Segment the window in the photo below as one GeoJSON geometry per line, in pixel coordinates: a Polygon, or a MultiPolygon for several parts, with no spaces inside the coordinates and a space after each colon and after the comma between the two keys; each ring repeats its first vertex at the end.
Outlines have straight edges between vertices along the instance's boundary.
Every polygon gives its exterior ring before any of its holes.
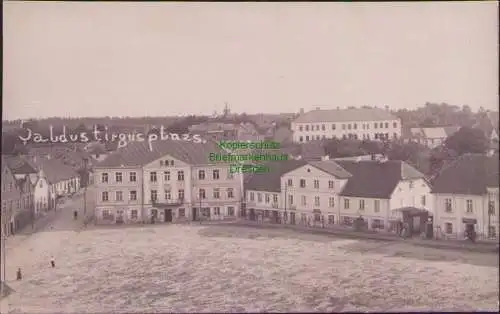
{"type": "Polygon", "coordinates": [[[227,196],[229,199],[234,198],[234,192],[233,188],[228,188],[227,191],[227,196]]]}
{"type": "Polygon", "coordinates": [[[164,165],[164,161],[162,160],[160,160],[160,166],[163,166],[164,165]]]}
{"type": "Polygon", "coordinates": [[[373,219],[372,222],[371,228],[374,229],[384,229],[385,225],[384,227],[384,221],[380,219],[373,219]]]}
{"type": "Polygon", "coordinates": [[[293,205],[293,200],[294,202],[293,195],[288,195],[288,202],[290,206],[293,205]]]}
{"type": "Polygon", "coordinates": [[[213,198],[215,199],[219,199],[220,197],[220,189],[218,188],[214,188],[213,191],[213,198]]]}
{"type": "Polygon", "coordinates": [[[169,190],[165,190],[164,192],[165,200],[170,200],[171,198],[171,191],[169,190]]]}
{"type": "Polygon", "coordinates": [[[115,181],[118,182],[122,182],[122,174],[121,172],[117,172],[116,174],[115,172],[115,181]]]}
{"type": "Polygon", "coordinates": [[[116,201],[123,201],[123,192],[121,191],[116,191],[115,193],[116,201]]]}
{"type": "Polygon", "coordinates": [[[473,204],[472,200],[468,199],[467,201],[466,199],[466,212],[468,213],[472,213],[473,211],[473,204]]]}
{"type": "Polygon", "coordinates": [[[254,201],[255,199],[255,197],[254,192],[250,192],[249,195],[250,201],[254,201]]]}
{"type": "Polygon", "coordinates": [[[346,129],[346,125],[344,124],[342,124],[342,130],[345,130],[346,129]]]}
{"type": "Polygon", "coordinates": [[[293,187],[293,180],[292,179],[288,179],[287,181],[287,185],[291,187],[292,185],[293,187]]]}
{"type": "Polygon", "coordinates": [[[179,189],[178,192],[178,198],[179,200],[183,200],[184,198],[184,189],[179,189]]]}
{"type": "Polygon", "coordinates": [[[305,130],[308,131],[309,131],[309,125],[305,125],[305,130]]]}
{"type": "Polygon", "coordinates": [[[138,217],[138,210],[131,210],[131,219],[137,219],[138,217]]]}
{"type": "Polygon", "coordinates": [[[334,124],[332,124],[332,130],[336,130],[336,125],[334,124]]]}
{"type": "Polygon", "coordinates": [[[300,179],[300,186],[301,188],[305,188],[306,187],[306,183],[305,179],[300,179]]]}
{"type": "Polygon", "coordinates": [[[183,208],[179,208],[178,211],[178,217],[185,217],[185,209],[183,208]]]}
{"type": "Polygon", "coordinates": [[[316,129],[318,132],[319,128],[319,125],[316,125],[316,129]]]}
{"type": "Polygon", "coordinates": [[[198,179],[200,180],[204,180],[205,178],[205,171],[203,170],[199,170],[198,173],[198,179]]]}
{"type": "Polygon", "coordinates": [[[335,204],[335,198],[333,197],[329,197],[329,206],[330,208],[334,208],[335,204]]]}
{"type": "Polygon", "coordinates": [[[108,183],[108,173],[102,173],[101,180],[102,183],[108,183]]]}
{"type": "Polygon", "coordinates": [[[114,218],[114,216],[112,215],[110,210],[103,210],[102,212],[102,216],[104,220],[113,220],[114,218]]]}
{"type": "MultiPolygon", "coordinates": [[[[170,163],[171,166],[174,166],[174,160],[171,160],[170,163]]],[[[168,163],[167,162],[167,164],[168,164],[168,163]]]]}
{"type": "Polygon", "coordinates": [[[414,187],[414,182],[413,181],[409,181],[409,189],[413,189],[414,187]]]}
{"type": "Polygon", "coordinates": [[[303,142],[303,136],[299,136],[299,142],[303,142]]]}
{"type": "Polygon", "coordinates": [[[270,195],[269,194],[265,194],[265,201],[266,205],[268,203],[270,203],[270,195]]]}
{"type": "Polygon", "coordinates": [[[299,131],[303,131],[303,126],[301,126],[303,125],[299,126],[299,131]]]}
{"type": "Polygon", "coordinates": [[[344,199],[344,209],[349,209],[349,204],[350,206],[349,202],[349,199],[344,199]]]}
{"type": "Polygon", "coordinates": [[[380,212],[380,200],[374,200],[374,212],[380,212]]]}
{"type": "Polygon", "coordinates": [[[446,198],[445,201],[445,211],[448,212],[452,212],[452,200],[448,198],[446,198]]]}
{"type": "Polygon", "coordinates": [[[362,198],[360,201],[359,199],[359,208],[360,210],[364,210],[365,208],[365,202],[362,198]]]}
{"type": "Polygon", "coordinates": [[[423,195],[421,197],[421,204],[422,206],[426,206],[426,197],[427,196],[423,195]]]}
{"type": "Polygon", "coordinates": [[[389,128],[389,123],[386,122],[385,124],[385,128],[389,128]]]}
{"type": "Polygon", "coordinates": [[[260,193],[257,194],[258,200],[258,202],[261,203],[263,201],[262,194],[260,193]]]}
{"type": "Polygon", "coordinates": [[[213,178],[214,180],[218,180],[220,178],[220,174],[218,169],[214,169],[216,170],[213,170],[213,178]]]}
{"type": "Polygon", "coordinates": [[[103,191],[105,192],[102,192],[102,201],[105,202],[109,201],[109,196],[107,191],[103,191]]]}
{"type": "Polygon", "coordinates": [[[348,226],[352,226],[353,224],[353,218],[352,218],[348,216],[342,216],[341,218],[342,224],[348,226]]]}
{"type": "Polygon", "coordinates": [[[273,194],[273,201],[274,203],[278,203],[278,195],[277,194],[273,194]]]}
{"type": "Polygon", "coordinates": [[[328,183],[329,189],[334,189],[334,181],[333,180],[329,180],[328,183]]]}
{"type": "Polygon", "coordinates": [[[453,227],[452,223],[445,223],[445,233],[448,234],[454,233],[453,232],[453,227]]]}
{"type": "Polygon", "coordinates": [[[314,188],[319,189],[319,180],[314,180],[314,188]]]}
{"type": "Polygon", "coordinates": [[[184,171],[179,171],[177,172],[178,180],[179,181],[184,181],[184,171]]]}
{"type": "Polygon", "coordinates": [[[199,198],[201,199],[205,199],[206,197],[206,193],[205,189],[199,189],[199,198]]]}
{"type": "Polygon", "coordinates": [[[230,206],[231,207],[227,207],[227,215],[230,216],[234,216],[235,214],[234,207],[230,206]]]}
{"type": "Polygon", "coordinates": [[[220,214],[220,207],[214,207],[213,209],[214,215],[219,216],[220,214]]]}
{"type": "Polygon", "coordinates": [[[374,123],[374,128],[377,129],[378,128],[378,124],[376,123],[374,123]]]}
{"type": "Polygon", "coordinates": [[[489,201],[488,204],[488,215],[493,216],[491,215],[495,215],[495,202],[493,201],[489,201]]]}
{"type": "Polygon", "coordinates": [[[18,210],[21,206],[21,202],[18,198],[18,200],[16,200],[16,207],[18,210]]]}
{"type": "Polygon", "coordinates": [[[132,182],[136,182],[136,172],[130,172],[129,177],[129,181],[132,182]]]}
{"type": "Polygon", "coordinates": [[[397,128],[397,122],[393,122],[393,128],[397,128]]]}
{"type": "Polygon", "coordinates": [[[326,128],[324,124],[321,126],[322,131],[325,131],[326,128]]]}
{"type": "Polygon", "coordinates": [[[320,198],[319,196],[315,196],[314,203],[315,206],[318,207],[320,206],[320,198]]]}
{"type": "Polygon", "coordinates": [[[383,124],[382,121],[379,125],[380,128],[383,128],[383,124]]]}
{"type": "Polygon", "coordinates": [[[335,216],[333,215],[328,215],[328,224],[332,224],[331,225],[335,223],[335,216]]]}
{"type": "Polygon", "coordinates": [[[351,124],[348,124],[347,127],[348,130],[352,129],[351,128],[351,124]]]}
{"type": "Polygon", "coordinates": [[[309,141],[309,136],[307,134],[306,139],[306,141],[309,141]]]}
{"type": "Polygon", "coordinates": [[[154,202],[157,201],[158,195],[157,190],[151,190],[150,193],[151,202],[152,201],[154,202]]]}
{"type": "Polygon", "coordinates": [[[357,129],[357,125],[355,122],[353,125],[353,129],[357,129]]]}
{"type": "Polygon", "coordinates": [[[170,175],[170,171],[165,171],[164,174],[164,181],[170,181],[171,176],[170,175]]]}
{"type": "Polygon", "coordinates": [[[137,200],[137,191],[130,191],[130,200],[134,201],[137,200]]]}
{"type": "Polygon", "coordinates": [[[150,182],[157,182],[157,173],[155,172],[150,172],[150,182]]]}
{"type": "Polygon", "coordinates": [[[492,239],[496,239],[497,237],[496,231],[496,227],[494,226],[488,226],[488,238],[492,239]]]}
{"type": "Polygon", "coordinates": [[[306,206],[307,204],[307,197],[304,195],[302,195],[301,198],[301,204],[302,206],[306,206]]]}

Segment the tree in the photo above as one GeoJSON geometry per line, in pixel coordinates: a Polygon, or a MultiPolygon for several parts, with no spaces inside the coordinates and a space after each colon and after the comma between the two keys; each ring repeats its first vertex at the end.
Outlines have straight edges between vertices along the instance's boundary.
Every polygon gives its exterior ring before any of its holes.
{"type": "Polygon", "coordinates": [[[380,154],[384,152],[383,145],[382,143],[377,141],[363,140],[360,144],[360,149],[361,149],[367,154],[380,154]]]}
{"type": "Polygon", "coordinates": [[[459,155],[462,155],[466,153],[485,153],[489,146],[489,142],[482,130],[467,127],[463,127],[450,136],[446,139],[445,143],[445,147],[454,151],[459,155]]]}

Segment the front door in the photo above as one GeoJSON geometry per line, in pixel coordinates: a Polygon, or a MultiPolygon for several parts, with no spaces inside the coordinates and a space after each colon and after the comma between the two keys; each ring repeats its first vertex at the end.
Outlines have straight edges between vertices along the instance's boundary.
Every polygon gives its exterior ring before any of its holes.
{"type": "Polygon", "coordinates": [[[255,210],[256,209],[252,208],[251,207],[249,215],[249,219],[253,221],[257,219],[256,218],[255,210]]]}
{"type": "Polygon", "coordinates": [[[194,207],[192,209],[192,220],[195,221],[197,220],[197,209],[198,208],[194,207]]]}
{"type": "Polygon", "coordinates": [[[294,212],[290,212],[290,224],[295,225],[296,223],[295,218],[295,214],[294,212]]]}
{"type": "Polygon", "coordinates": [[[172,209],[165,209],[164,212],[164,222],[172,222],[172,209]]]}
{"type": "Polygon", "coordinates": [[[117,215],[116,222],[117,224],[121,224],[124,223],[123,212],[125,211],[121,210],[117,210],[117,215]]]}
{"type": "Polygon", "coordinates": [[[157,209],[152,209],[151,212],[151,223],[155,223],[157,221],[158,213],[157,209]]]}

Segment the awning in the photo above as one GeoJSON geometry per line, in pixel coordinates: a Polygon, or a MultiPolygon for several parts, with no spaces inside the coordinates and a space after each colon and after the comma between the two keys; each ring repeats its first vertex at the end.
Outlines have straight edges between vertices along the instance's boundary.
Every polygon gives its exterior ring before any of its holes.
{"type": "Polygon", "coordinates": [[[462,221],[463,223],[468,224],[477,224],[477,219],[473,218],[463,218],[462,221]]]}

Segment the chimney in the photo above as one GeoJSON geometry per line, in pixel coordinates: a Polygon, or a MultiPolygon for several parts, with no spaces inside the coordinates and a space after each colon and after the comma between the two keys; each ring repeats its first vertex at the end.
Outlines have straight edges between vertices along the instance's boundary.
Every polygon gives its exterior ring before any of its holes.
{"type": "Polygon", "coordinates": [[[304,108],[300,108],[300,109],[299,113],[302,114],[304,114],[304,108]]]}

